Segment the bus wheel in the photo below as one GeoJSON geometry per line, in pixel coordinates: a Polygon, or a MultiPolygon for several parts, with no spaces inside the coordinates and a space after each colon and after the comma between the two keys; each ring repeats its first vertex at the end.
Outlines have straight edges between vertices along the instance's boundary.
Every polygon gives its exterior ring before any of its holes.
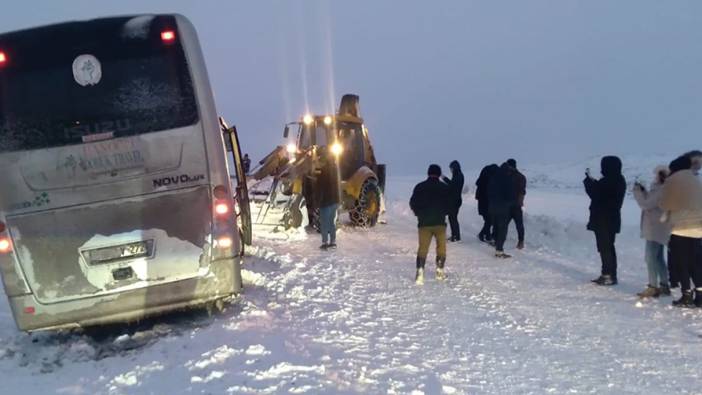
{"type": "Polygon", "coordinates": [[[367,179],[363,185],[359,197],[355,202],[354,206],[349,213],[351,221],[355,226],[364,227],[374,227],[377,223],[380,212],[380,190],[375,180],[367,179]]]}

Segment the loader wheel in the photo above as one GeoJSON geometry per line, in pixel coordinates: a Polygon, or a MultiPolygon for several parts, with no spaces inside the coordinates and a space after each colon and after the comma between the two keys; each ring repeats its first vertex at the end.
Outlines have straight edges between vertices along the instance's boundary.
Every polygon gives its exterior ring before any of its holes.
{"type": "Polygon", "coordinates": [[[358,199],[349,213],[351,221],[355,226],[364,227],[374,227],[377,223],[380,212],[380,191],[376,181],[369,179],[364,182],[358,199]]]}

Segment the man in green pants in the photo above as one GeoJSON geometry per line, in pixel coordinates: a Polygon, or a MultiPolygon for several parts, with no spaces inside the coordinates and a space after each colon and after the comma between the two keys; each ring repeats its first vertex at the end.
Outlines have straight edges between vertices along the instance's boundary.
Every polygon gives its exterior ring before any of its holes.
{"type": "Polygon", "coordinates": [[[446,259],[446,218],[449,208],[449,197],[450,191],[448,186],[440,180],[441,174],[441,168],[435,164],[431,164],[428,170],[428,179],[415,186],[410,202],[410,207],[418,219],[418,228],[419,244],[416,262],[416,273],[415,282],[421,285],[424,281],[424,269],[430,245],[432,239],[436,239],[436,263],[437,267],[436,278],[440,280],[445,279],[444,267],[446,259]]]}

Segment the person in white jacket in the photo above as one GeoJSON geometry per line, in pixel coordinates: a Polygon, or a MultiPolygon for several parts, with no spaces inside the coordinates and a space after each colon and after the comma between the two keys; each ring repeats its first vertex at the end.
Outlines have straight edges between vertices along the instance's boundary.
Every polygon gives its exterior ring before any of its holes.
{"type": "Polygon", "coordinates": [[[641,237],[646,241],[645,248],[645,258],[648,274],[648,287],[637,296],[644,298],[651,297],[667,296],[671,294],[668,279],[668,271],[665,260],[665,248],[669,241],[671,233],[671,224],[660,221],[664,211],[659,208],[663,185],[669,173],[668,166],[658,166],[654,171],[654,179],[647,190],[645,186],[638,182],[634,184],[633,194],[642,211],[641,218],[641,237]]]}
{"type": "Polygon", "coordinates": [[[680,299],[673,302],[673,305],[680,307],[702,307],[702,180],[694,174],[691,158],[683,155],[670,163],[671,174],[667,179],[662,189],[662,194],[659,206],[665,211],[664,218],[672,227],[672,235],[669,243],[670,253],[669,269],[677,272],[680,280],[682,295],[680,299]],[[694,284],[695,297],[693,301],[693,291],[690,287],[690,279],[694,284]]]}

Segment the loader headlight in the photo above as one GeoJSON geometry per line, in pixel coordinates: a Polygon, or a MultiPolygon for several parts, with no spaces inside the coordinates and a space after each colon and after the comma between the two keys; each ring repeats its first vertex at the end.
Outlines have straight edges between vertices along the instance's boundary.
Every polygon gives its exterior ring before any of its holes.
{"type": "Polygon", "coordinates": [[[325,125],[329,126],[330,125],[331,125],[333,120],[331,116],[325,116],[323,121],[325,125]]]}
{"type": "Polygon", "coordinates": [[[303,118],[303,123],[306,125],[311,125],[314,121],[314,119],[312,115],[310,114],[306,114],[303,118]]]}
{"type": "Polygon", "coordinates": [[[337,156],[341,155],[343,151],[343,147],[341,143],[335,142],[330,146],[331,153],[337,156]]]}
{"type": "Polygon", "coordinates": [[[293,155],[297,153],[297,146],[293,143],[291,143],[287,145],[286,149],[289,154],[293,154],[293,155]]]}

